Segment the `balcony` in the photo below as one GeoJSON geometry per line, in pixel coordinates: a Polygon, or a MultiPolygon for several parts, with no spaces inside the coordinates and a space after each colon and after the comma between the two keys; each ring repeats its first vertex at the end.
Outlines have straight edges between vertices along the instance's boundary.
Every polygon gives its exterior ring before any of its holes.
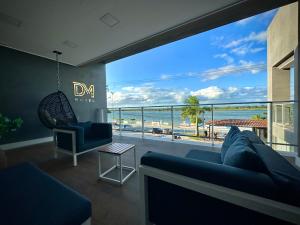
{"type": "Polygon", "coordinates": [[[295,151],[296,143],[294,132],[294,101],[267,101],[263,102],[246,102],[224,103],[201,104],[198,122],[198,130],[195,121],[191,121],[190,116],[182,117],[182,113],[186,107],[191,107],[186,105],[174,105],[134,107],[107,108],[107,120],[113,124],[114,135],[156,140],[170,142],[181,143],[219,148],[223,142],[229,129],[233,125],[237,126],[242,130],[249,130],[253,131],[267,144],[271,145],[275,150],[292,153],[295,151]]]}

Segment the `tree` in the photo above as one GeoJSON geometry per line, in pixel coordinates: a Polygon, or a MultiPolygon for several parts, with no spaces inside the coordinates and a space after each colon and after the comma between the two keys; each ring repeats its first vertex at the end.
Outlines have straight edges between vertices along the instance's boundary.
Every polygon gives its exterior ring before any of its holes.
{"type": "Polygon", "coordinates": [[[184,119],[189,118],[192,123],[195,123],[196,127],[196,136],[199,136],[199,123],[203,122],[201,121],[203,120],[199,117],[204,111],[200,106],[199,99],[195,96],[190,96],[183,102],[187,105],[182,108],[181,116],[183,120],[184,119]]]}
{"type": "Polygon", "coordinates": [[[260,115],[261,114],[255,114],[257,115],[253,115],[251,118],[251,119],[256,120],[267,119],[265,117],[260,115]]]}

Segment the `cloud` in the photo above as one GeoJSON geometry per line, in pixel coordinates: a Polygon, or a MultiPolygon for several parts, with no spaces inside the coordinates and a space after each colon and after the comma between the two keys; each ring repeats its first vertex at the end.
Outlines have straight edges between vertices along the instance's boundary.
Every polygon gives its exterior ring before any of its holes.
{"type": "Polygon", "coordinates": [[[226,53],[222,53],[224,54],[218,54],[214,55],[214,58],[219,58],[223,59],[229,64],[233,63],[234,62],[234,58],[230,56],[226,53]]]}
{"type": "Polygon", "coordinates": [[[242,44],[252,42],[264,43],[266,41],[267,35],[266,31],[262,31],[258,33],[254,32],[252,32],[248,35],[249,36],[243,37],[239,39],[234,40],[223,46],[225,48],[233,48],[241,45],[242,44]]]}
{"type": "Polygon", "coordinates": [[[235,102],[239,101],[243,102],[256,101],[265,101],[267,96],[267,89],[264,87],[236,87],[232,86],[227,88],[221,88],[217,86],[211,86],[206,88],[205,88],[194,91],[191,91],[191,95],[194,95],[198,97],[199,97],[201,103],[228,102],[235,102]]]}
{"type": "Polygon", "coordinates": [[[191,95],[199,97],[203,97],[207,99],[216,99],[221,97],[224,93],[224,91],[220,88],[216,86],[212,86],[202,89],[200,89],[196,91],[192,91],[191,94],[191,95]]]}
{"type": "Polygon", "coordinates": [[[236,22],[237,25],[242,25],[243,26],[249,23],[254,20],[255,17],[249,17],[244,19],[243,19],[236,22]]]}
{"type": "Polygon", "coordinates": [[[124,87],[117,91],[112,95],[108,93],[108,105],[115,107],[133,106],[156,105],[164,105],[177,104],[181,104],[188,95],[190,93],[186,89],[180,90],[169,88],[160,88],[150,85],[146,86],[142,85],[140,86],[128,86],[124,87]]]}
{"type": "Polygon", "coordinates": [[[232,64],[212,69],[209,69],[205,71],[201,74],[202,80],[203,81],[215,80],[225,76],[228,76],[234,74],[249,73],[255,74],[266,69],[266,65],[262,62],[256,62],[250,61],[240,60],[238,64],[232,64]]]}
{"type": "Polygon", "coordinates": [[[163,73],[160,77],[161,80],[170,80],[172,77],[172,75],[164,74],[163,73]]]}
{"type": "Polygon", "coordinates": [[[260,64],[256,64],[252,61],[239,60],[241,61],[239,61],[240,63],[243,67],[248,69],[252,74],[256,74],[261,71],[262,71],[262,68],[259,66],[255,66],[260,64]]]}
{"type": "Polygon", "coordinates": [[[248,53],[256,53],[264,50],[266,48],[262,47],[260,47],[252,48],[253,44],[246,44],[232,49],[231,52],[232,53],[233,53],[237,55],[244,55],[248,53]]]}
{"type": "Polygon", "coordinates": [[[185,88],[180,90],[169,88],[160,88],[153,86],[128,86],[122,88],[114,93],[115,94],[108,93],[108,107],[118,107],[135,106],[137,107],[153,105],[174,105],[183,104],[185,99],[190,95],[197,96],[200,100],[201,103],[229,102],[246,101],[262,101],[266,100],[267,91],[266,87],[253,87],[249,86],[243,87],[238,87],[232,86],[227,88],[223,88],[216,86],[211,86],[204,88],[196,90],[192,90],[185,88]]]}

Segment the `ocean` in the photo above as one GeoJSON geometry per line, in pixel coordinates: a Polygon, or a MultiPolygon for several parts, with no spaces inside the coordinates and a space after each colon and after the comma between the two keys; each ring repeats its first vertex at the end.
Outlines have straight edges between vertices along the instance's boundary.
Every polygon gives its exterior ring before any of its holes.
{"type": "MultiPolygon", "coordinates": [[[[214,120],[231,119],[251,119],[251,117],[255,115],[259,115],[263,117],[267,117],[267,110],[214,110],[214,120]]],[[[144,109],[144,118],[145,124],[160,125],[164,125],[166,126],[171,125],[171,111],[156,111],[144,109]]],[[[141,111],[135,110],[137,111],[122,111],[121,114],[122,124],[128,124],[132,126],[140,125],[141,121],[141,111]]],[[[188,119],[184,120],[181,117],[181,111],[174,110],[174,128],[183,124],[190,124],[190,121],[188,119]]],[[[108,115],[108,121],[110,122],[115,121],[119,121],[119,111],[111,111],[108,115]]],[[[212,119],[212,111],[206,111],[205,113],[200,115],[200,117],[203,121],[204,118],[204,123],[212,119]]]]}

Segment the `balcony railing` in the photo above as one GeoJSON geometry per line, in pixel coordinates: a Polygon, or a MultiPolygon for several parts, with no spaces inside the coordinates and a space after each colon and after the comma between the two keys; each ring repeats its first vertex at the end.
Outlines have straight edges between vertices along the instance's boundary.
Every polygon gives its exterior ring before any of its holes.
{"type": "Polygon", "coordinates": [[[198,130],[195,121],[195,117],[191,118],[182,116],[184,110],[189,105],[174,105],[134,107],[108,108],[107,113],[108,121],[112,123],[114,132],[120,135],[124,134],[137,137],[158,138],[162,140],[181,141],[190,141],[209,144],[213,146],[222,143],[231,125],[237,125],[242,130],[251,130],[256,132],[266,144],[271,145],[274,149],[291,152],[295,151],[296,143],[296,139],[287,141],[285,136],[285,130],[279,131],[279,128],[273,124],[283,124],[283,129],[289,128],[293,135],[297,137],[294,133],[294,111],[295,101],[265,101],[263,102],[244,102],[226,103],[200,104],[201,112],[198,117],[198,130]]]}

